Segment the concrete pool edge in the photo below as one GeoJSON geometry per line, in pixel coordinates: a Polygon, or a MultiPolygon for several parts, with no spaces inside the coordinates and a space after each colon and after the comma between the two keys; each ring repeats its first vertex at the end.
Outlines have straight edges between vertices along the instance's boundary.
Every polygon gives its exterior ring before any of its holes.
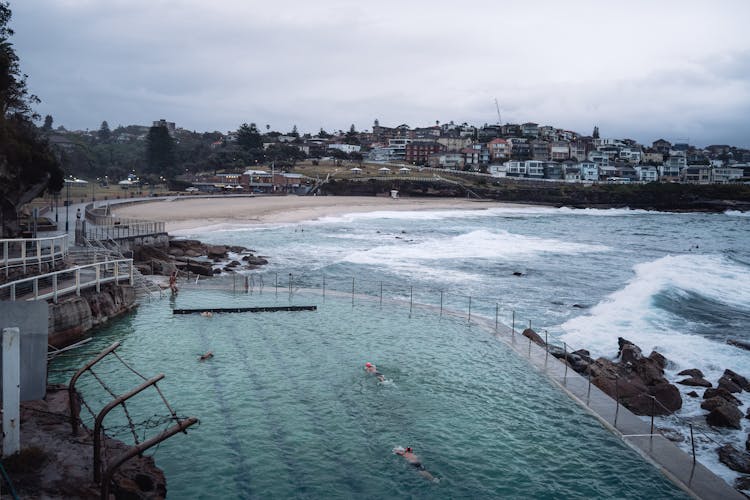
{"type": "Polygon", "coordinates": [[[520,334],[515,334],[505,327],[509,331],[503,332],[495,331],[494,325],[483,324],[482,327],[491,331],[495,336],[536,369],[545,374],[550,381],[575,402],[598,420],[607,429],[617,436],[644,459],[655,467],[669,480],[692,497],[705,500],[746,499],[746,497],[698,461],[693,462],[693,458],[661,434],[651,434],[650,425],[620,404],[619,410],[615,401],[593,384],[589,385],[588,380],[571,369],[566,371],[565,363],[548,354],[545,348],[534,343],[522,341],[520,334]]]}

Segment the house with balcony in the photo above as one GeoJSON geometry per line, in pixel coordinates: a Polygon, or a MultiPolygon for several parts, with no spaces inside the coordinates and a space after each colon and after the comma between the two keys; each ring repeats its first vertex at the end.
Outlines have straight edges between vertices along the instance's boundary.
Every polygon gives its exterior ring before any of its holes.
{"type": "Polygon", "coordinates": [[[472,139],[464,137],[440,137],[436,142],[444,146],[446,152],[457,152],[464,148],[469,147],[472,143],[472,139]]]}
{"type": "Polygon", "coordinates": [[[659,178],[659,172],[657,168],[652,166],[639,166],[635,168],[639,181],[645,183],[654,182],[658,182],[659,178]]]}
{"type": "Polygon", "coordinates": [[[512,160],[505,163],[506,173],[506,177],[526,177],[526,166],[525,161],[512,160]]]}
{"type": "Polygon", "coordinates": [[[580,182],[582,181],[581,173],[580,168],[576,165],[566,165],[563,170],[564,170],[564,180],[571,183],[580,182]]]}
{"type": "Polygon", "coordinates": [[[415,140],[405,146],[405,162],[417,165],[427,165],[429,160],[430,155],[443,151],[444,146],[434,141],[429,141],[415,140]]]}
{"type": "Polygon", "coordinates": [[[545,173],[544,169],[546,161],[532,160],[528,160],[525,162],[526,170],[526,176],[530,178],[536,178],[540,179],[545,177],[545,173]]]}
{"type": "Polygon", "coordinates": [[[553,161],[562,161],[566,160],[570,158],[570,144],[566,141],[554,141],[549,144],[550,158],[553,161]]]}
{"type": "Polygon", "coordinates": [[[529,142],[524,138],[518,138],[514,137],[507,140],[511,145],[511,159],[524,161],[531,158],[531,147],[529,142]]]}
{"type": "Polygon", "coordinates": [[[494,177],[506,177],[507,173],[507,166],[504,164],[492,164],[488,166],[488,174],[494,177]]]}
{"type": "Polygon", "coordinates": [[[464,156],[464,167],[469,168],[473,170],[479,170],[481,163],[481,149],[469,147],[470,148],[464,148],[461,152],[464,156]]]}
{"type": "Polygon", "coordinates": [[[717,183],[724,184],[729,183],[736,182],[743,178],[744,174],[744,170],[742,168],[726,167],[720,167],[716,168],[712,168],[712,182],[717,183]]]}
{"type": "Polygon", "coordinates": [[[503,162],[510,159],[510,143],[506,140],[501,138],[497,138],[492,140],[487,144],[487,148],[489,152],[490,161],[496,161],[503,162]]]}
{"type": "Polygon", "coordinates": [[[461,170],[464,166],[464,155],[460,152],[441,152],[430,155],[428,162],[431,167],[436,168],[452,169],[461,170]]]}
{"type": "Polygon", "coordinates": [[[663,139],[658,139],[652,143],[652,149],[655,151],[664,155],[667,155],[672,147],[672,145],[670,142],[663,139]]]}
{"type": "Polygon", "coordinates": [[[550,157],[549,143],[545,141],[541,140],[533,140],[530,142],[531,150],[531,159],[541,161],[549,161],[550,157]]]}
{"type": "Polygon", "coordinates": [[[712,182],[712,170],[710,166],[702,165],[689,165],[681,170],[680,175],[680,181],[685,183],[696,184],[708,184],[712,182]]]}
{"type": "Polygon", "coordinates": [[[521,125],[521,132],[523,136],[537,138],[539,135],[538,123],[528,122],[521,125]]]}
{"type": "Polygon", "coordinates": [[[549,179],[560,180],[564,178],[563,171],[563,166],[556,162],[545,162],[544,167],[543,165],[544,178],[549,179]]]}
{"type": "Polygon", "coordinates": [[[589,152],[588,157],[588,161],[595,163],[600,167],[608,167],[610,164],[610,158],[608,154],[598,150],[594,150],[589,152]]]}
{"type": "Polygon", "coordinates": [[[581,162],[577,165],[580,170],[580,176],[582,181],[590,181],[595,182],[600,179],[599,166],[594,162],[581,162]]]}

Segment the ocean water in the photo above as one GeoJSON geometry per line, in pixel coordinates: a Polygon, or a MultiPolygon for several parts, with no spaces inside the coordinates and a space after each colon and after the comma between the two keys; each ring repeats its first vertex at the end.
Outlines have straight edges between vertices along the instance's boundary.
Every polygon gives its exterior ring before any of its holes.
{"type": "MultiPolygon", "coordinates": [[[[88,349],[58,362],[60,369],[74,365],[114,339],[123,339],[123,357],[144,368],[166,372],[163,389],[180,414],[201,417],[200,427],[161,445],[154,456],[168,473],[170,498],[302,497],[535,498],[669,498],[681,495],[649,465],[485,331],[437,311],[454,310],[548,332],[552,341],[590,350],[594,356],[615,356],[619,335],[638,343],[646,353],[655,348],[669,359],[668,375],[697,366],[714,383],[726,367],[750,376],[750,353],[725,344],[727,338],[750,340],[750,239],[747,213],[678,214],[625,210],[578,210],[532,207],[410,212],[388,211],[389,199],[381,212],[330,217],[305,223],[245,227],[227,224],[180,232],[216,244],[244,245],[269,258],[271,264],[249,274],[248,294],[184,288],[173,305],[167,299],[143,305],[137,313],[103,330],[88,349]],[[257,315],[171,316],[170,307],[218,307],[288,302],[319,304],[316,313],[278,313],[257,315]],[[413,446],[427,469],[441,480],[428,483],[389,451],[398,446],[413,446]],[[365,360],[374,361],[390,380],[381,385],[361,372],[365,360]],[[411,303],[431,304],[432,310],[411,314],[411,303]],[[198,364],[197,355],[211,349],[217,357],[198,364]]],[[[663,419],[659,424],[686,434],[688,421],[697,425],[700,460],[730,481],[734,476],[715,457],[717,442],[743,443],[747,431],[716,432],[701,427],[699,403],[684,396],[685,406],[678,416],[663,419]]],[[[107,362],[98,370],[130,388],[121,365],[107,362]]],[[[80,381],[85,396],[100,403],[107,399],[90,379],[80,381]]],[[[144,403],[133,401],[134,414],[148,414],[155,403],[144,395],[144,403]]],[[[121,432],[122,416],[113,415],[111,430],[121,432]]]]}

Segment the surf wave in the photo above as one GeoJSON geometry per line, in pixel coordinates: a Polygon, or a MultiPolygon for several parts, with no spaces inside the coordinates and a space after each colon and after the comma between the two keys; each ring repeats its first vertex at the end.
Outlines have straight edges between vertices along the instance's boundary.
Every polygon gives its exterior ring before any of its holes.
{"type": "MultiPolygon", "coordinates": [[[[560,325],[563,340],[576,348],[587,348],[596,356],[613,356],[617,349],[617,337],[624,337],[636,343],[647,353],[655,348],[674,363],[670,370],[675,372],[687,368],[701,368],[709,379],[716,380],[727,367],[744,373],[748,360],[748,353],[727,345],[712,335],[704,335],[710,311],[697,311],[694,316],[685,315],[680,305],[665,307],[664,301],[685,301],[695,307],[717,304],[747,313],[750,302],[750,268],[738,264],[718,255],[690,255],[664,257],[634,266],[635,275],[623,288],[611,294],[584,315],[573,318],[560,325]]],[[[746,332],[733,332],[740,338],[746,332]]]]}
{"type": "Polygon", "coordinates": [[[748,211],[728,210],[724,212],[725,215],[733,217],[750,217],[750,211],[748,211]]]}
{"type": "Polygon", "coordinates": [[[610,250],[608,246],[548,239],[511,233],[507,231],[477,230],[446,239],[432,239],[413,244],[406,243],[382,245],[366,250],[353,252],[346,256],[344,260],[359,264],[381,264],[385,262],[428,261],[447,259],[456,259],[467,260],[474,259],[513,260],[517,262],[529,261],[543,254],[575,255],[591,252],[604,252],[610,250]]]}

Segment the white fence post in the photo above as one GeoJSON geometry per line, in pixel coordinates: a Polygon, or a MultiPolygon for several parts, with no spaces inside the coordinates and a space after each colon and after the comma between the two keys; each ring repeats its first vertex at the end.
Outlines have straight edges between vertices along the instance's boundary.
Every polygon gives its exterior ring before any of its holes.
{"type": "Polygon", "coordinates": [[[20,332],[18,327],[2,329],[2,378],[3,382],[2,393],[2,403],[3,407],[2,418],[3,441],[2,452],[4,457],[12,455],[20,450],[20,332]]]}

